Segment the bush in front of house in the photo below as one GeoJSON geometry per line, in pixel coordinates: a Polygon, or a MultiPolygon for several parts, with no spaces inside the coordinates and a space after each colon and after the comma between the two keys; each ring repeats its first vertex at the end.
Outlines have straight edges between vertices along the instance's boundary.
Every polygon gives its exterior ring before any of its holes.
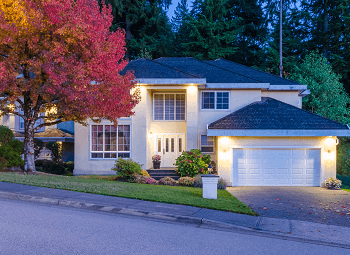
{"type": "Polygon", "coordinates": [[[220,189],[225,190],[227,186],[227,184],[226,180],[220,177],[218,180],[217,189],[220,189]]]}
{"type": "Polygon", "coordinates": [[[133,178],[133,175],[141,175],[142,168],[141,170],[141,167],[143,166],[136,162],[131,159],[128,159],[118,158],[114,166],[111,170],[116,171],[118,179],[129,179],[133,178]]]}
{"type": "Polygon", "coordinates": [[[169,177],[163,177],[165,178],[161,178],[159,181],[159,185],[163,185],[174,186],[176,185],[176,182],[173,178],[169,177]]]}
{"type": "Polygon", "coordinates": [[[55,162],[60,162],[62,159],[63,152],[62,147],[62,143],[58,142],[49,142],[46,144],[46,148],[50,150],[52,153],[53,158],[51,159],[55,162]]]}
{"type": "Polygon", "coordinates": [[[194,187],[202,188],[203,186],[202,182],[202,178],[201,175],[197,175],[193,178],[194,180],[194,187]]]}
{"type": "Polygon", "coordinates": [[[23,155],[23,142],[13,138],[13,133],[9,128],[4,126],[0,126],[0,170],[3,170],[4,167],[11,167],[24,166],[24,162],[21,156],[22,153],[23,155]]]}
{"type": "Polygon", "coordinates": [[[204,174],[208,173],[208,165],[210,164],[211,160],[211,159],[210,155],[202,155],[201,151],[197,149],[192,149],[189,151],[185,151],[176,159],[176,163],[174,165],[178,166],[177,167],[176,172],[182,176],[180,177],[186,176],[193,177],[197,175],[198,174],[204,174]]]}
{"type": "Polygon", "coordinates": [[[194,186],[194,178],[190,177],[180,177],[178,181],[178,184],[182,186],[187,186],[191,187],[194,186]]]}
{"type": "Polygon", "coordinates": [[[72,175],[74,168],[74,163],[73,161],[65,162],[54,162],[50,160],[36,160],[35,162],[36,170],[39,171],[52,174],[61,175],[72,175]]]}
{"type": "Polygon", "coordinates": [[[141,173],[142,176],[146,177],[150,177],[149,173],[145,170],[142,170],[141,173]]]}

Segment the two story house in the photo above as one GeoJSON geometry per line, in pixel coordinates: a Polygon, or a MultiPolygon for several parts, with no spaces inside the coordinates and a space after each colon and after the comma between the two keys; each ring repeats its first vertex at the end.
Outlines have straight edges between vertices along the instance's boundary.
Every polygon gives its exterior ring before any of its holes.
{"type": "Polygon", "coordinates": [[[350,127],[309,112],[302,109],[302,97],[307,96],[309,92],[307,86],[238,64],[224,60],[201,61],[191,58],[160,58],[155,60],[141,59],[130,61],[123,72],[133,71],[137,79],[141,92],[141,102],[134,108],[135,114],[128,118],[119,119],[117,128],[107,121],[97,124],[92,122],[85,126],[75,123],[75,175],[86,174],[114,174],[111,169],[117,157],[130,158],[142,164],[144,169],[152,168],[152,155],[161,155],[161,167],[174,167],[175,160],[184,150],[199,149],[204,153],[210,154],[217,164],[218,175],[226,179],[231,186],[321,186],[325,179],[336,176],[336,154],[337,136],[350,136],[350,127]]]}

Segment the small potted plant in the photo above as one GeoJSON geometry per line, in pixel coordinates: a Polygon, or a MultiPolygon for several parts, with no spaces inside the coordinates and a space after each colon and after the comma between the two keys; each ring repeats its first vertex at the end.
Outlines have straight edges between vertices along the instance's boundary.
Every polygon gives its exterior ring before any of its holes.
{"type": "Polygon", "coordinates": [[[160,169],[161,157],[160,155],[154,155],[153,157],[152,155],[153,167],[155,169],[160,169]]]}
{"type": "Polygon", "coordinates": [[[329,179],[325,180],[325,184],[328,189],[340,189],[341,185],[342,182],[338,179],[328,178],[329,179]]]}

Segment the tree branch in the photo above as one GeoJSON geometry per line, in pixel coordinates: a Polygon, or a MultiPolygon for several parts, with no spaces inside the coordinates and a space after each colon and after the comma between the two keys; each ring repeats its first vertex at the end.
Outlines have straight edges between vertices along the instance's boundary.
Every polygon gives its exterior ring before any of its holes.
{"type": "Polygon", "coordinates": [[[34,127],[34,132],[35,132],[42,128],[42,127],[49,126],[61,123],[62,122],[64,121],[60,120],[56,120],[55,122],[51,122],[43,123],[39,125],[35,128],[34,127]]]}

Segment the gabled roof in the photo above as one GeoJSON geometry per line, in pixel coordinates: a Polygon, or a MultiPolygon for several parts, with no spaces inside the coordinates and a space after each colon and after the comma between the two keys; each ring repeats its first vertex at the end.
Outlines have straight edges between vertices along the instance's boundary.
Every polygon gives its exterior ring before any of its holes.
{"type": "Polygon", "coordinates": [[[256,80],[261,81],[259,82],[269,83],[272,85],[302,85],[298,83],[288,79],[282,78],[278,76],[268,73],[246,66],[230,61],[222,59],[218,59],[216,60],[204,61],[204,62],[230,71],[241,75],[247,76],[256,80]]]}
{"type": "Polygon", "coordinates": [[[133,60],[129,62],[125,69],[121,72],[122,75],[126,73],[128,71],[134,71],[134,73],[135,77],[140,79],[143,78],[168,78],[166,79],[175,78],[201,78],[196,76],[176,69],[148,59],[143,58],[141,59],[133,60]]]}
{"type": "Polygon", "coordinates": [[[246,130],[256,129],[263,130],[349,130],[347,126],[302,109],[268,97],[262,97],[260,101],[255,102],[236,111],[212,123],[208,127],[208,129],[215,129],[246,130]]]}
{"type": "Polygon", "coordinates": [[[181,71],[200,78],[206,78],[207,83],[263,83],[260,81],[252,78],[241,74],[235,73],[229,70],[224,69],[190,57],[164,57],[153,60],[155,62],[181,71]]]}

